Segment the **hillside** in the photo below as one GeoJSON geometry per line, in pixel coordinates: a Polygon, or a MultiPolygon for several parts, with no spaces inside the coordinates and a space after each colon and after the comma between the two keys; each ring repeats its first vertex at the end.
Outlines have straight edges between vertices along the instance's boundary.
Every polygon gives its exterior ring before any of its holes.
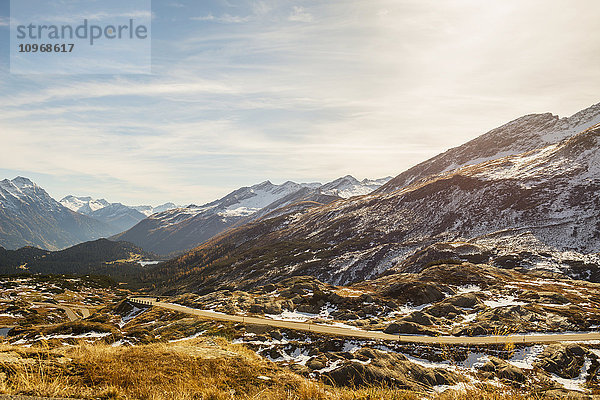
{"type": "Polygon", "coordinates": [[[244,226],[218,237],[187,254],[157,268],[147,279],[166,278],[165,288],[181,290],[207,290],[216,286],[231,287],[248,287],[297,275],[311,275],[329,283],[345,284],[375,277],[399,263],[418,250],[437,242],[469,239],[486,241],[493,248],[494,243],[505,242],[516,248],[523,239],[529,247],[533,242],[539,251],[571,252],[576,260],[577,252],[585,254],[600,252],[600,179],[599,168],[600,128],[595,127],[580,133],[565,141],[536,150],[464,167],[445,174],[436,175],[391,193],[380,193],[314,208],[303,214],[286,215],[244,226]]]}
{"type": "Polygon", "coordinates": [[[103,238],[95,241],[82,243],[60,251],[50,251],[29,247],[13,250],[7,250],[0,248],[0,274],[27,273],[56,274],[74,274],[78,275],[93,274],[103,274],[120,277],[137,273],[142,269],[137,263],[143,260],[151,260],[156,257],[129,243],[123,242],[114,242],[103,238]]]}
{"type": "Polygon", "coordinates": [[[415,166],[400,174],[378,190],[379,193],[390,193],[432,175],[448,172],[464,166],[478,164],[484,162],[541,148],[551,144],[555,144],[597,124],[600,123],[600,102],[569,117],[561,118],[550,113],[526,115],[488,132],[458,147],[451,149],[415,166]]]}

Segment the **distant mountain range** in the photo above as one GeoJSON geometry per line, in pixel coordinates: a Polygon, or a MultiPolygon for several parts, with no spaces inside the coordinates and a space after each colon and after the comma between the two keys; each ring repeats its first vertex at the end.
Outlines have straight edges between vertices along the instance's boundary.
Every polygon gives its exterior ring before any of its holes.
{"type": "Polygon", "coordinates": [[[426,161],[397,176],[370,195],[350,200],[340,200],[299,213],[284,213],[271,218],[253,221],[221,235],[178,258],[160,265],[146,277],[154,282],[163,281],[166,291],[200,291],[249,287],[279,281],[295,275],[310,275],[329,283],[346,284],[380,276],[388,271],[415,271],[412,260],[437,261],[436,255],[457,254],[472,260],[493,261],[503,267],[548,269],[578,278],[595,279],[600,277],[600,151],[600,105],[595,105],[569,118],[560,119],[549,114],[531,115],[517,119],[470,142],[426,161]],[[454,251],[426,251],[440,242],[454,251]]]}
{"type": "Polygon", "coordinates": [[[12,180],[7,179],[0,181],[0,245],[9,249],[13,249],[25,246],[34,246],[49,249],[59,249],[83,242],[114,234],[114,230],[107,224],[87,216],[72,211],[53,199],[41,188],[26,178],[18,177],[12,180]]]}
{"type": "Polygon", "coordinates": [[[298,184],[290,181],[278,186],[268,181],[249,187],[241,188],[220,199],[202,206],[192,205],[182,208],[170,202],[157,207],[147,206],[128,206],[90,197],[67,196],[58,203],[41,188],[28,179],[21,177],[0,182],[0,245],[7,249],[16,249],[27,245],[49,250],[59,250],[87,241],[114,236],[115,240],[131,241],[149,251],[161,254],[166,254],[188,250],[235,225],[270,215],[293,204],[297,210],[304,209],[348,197],[368,193],[378,188],[390,179],[370,180],[366,179],[361,182],[349,175],[324,185],[318,183],[298,184]]]}
{"type": "Polygon", "coordinates": [[[132,228],[114,237],[114,239],[133,243],[147,250],[160,254],[178,253],[193,248],[230,228],[261,218],[272,217],[293,205],[296,212],[342,199],[369,193],[385,184],[391,177],[374,180],[365,179],[361,182],[351,176],[345,176],[324,185],[320,183],[297,183],[289,181],[277,186],[268,181],[249,187],[244,187],[232,192],[223,198],[201,206],[191,205],[185,208],[178,208],[155,214],[142,221],[132,228]]]}
{"type": "Polygon", "coordinates": [[[171,209],[176,208],[176,204],[168,203],[156,207],[148,206],[127,206],[120,203],[110,203],[104,199],[94,199],[90,197],[78,197],[70,195],[62,199],[60,203],[71,210],[91,217],[104,223],[112,227],[115,233],[122,232],[132,227],[148,216],[153,214],[171,209]]]}

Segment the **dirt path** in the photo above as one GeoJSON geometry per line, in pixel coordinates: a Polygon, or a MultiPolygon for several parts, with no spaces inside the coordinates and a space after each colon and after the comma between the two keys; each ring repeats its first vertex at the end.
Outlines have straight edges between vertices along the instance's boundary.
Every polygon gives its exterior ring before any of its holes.
{"type": "Polygon", "coordinates": [[[367,331],[345,327],[315,324],[308,322],[281,321],[264,318],[239,316],[200,310],[170,303],[159,302],[152,298],[139,298],[129,298],[132,302],[159,307],[197,316],[206,319],[246,323],[313,332],[338,336],[418,343],[435,344],[452,344],[475,345],[518,343],[548,343],[570,341],[579,341],[600,340],[600,332],[585,333],[549,334],[509,335],[503,336],[477,336],[473,337],[455,336],[443,336],[395,335],[377,331],[367,331]]]}

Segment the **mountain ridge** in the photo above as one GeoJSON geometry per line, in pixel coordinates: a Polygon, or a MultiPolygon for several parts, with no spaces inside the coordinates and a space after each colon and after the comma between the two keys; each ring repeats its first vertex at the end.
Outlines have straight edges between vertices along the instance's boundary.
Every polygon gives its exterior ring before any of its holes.
{"type": "Polygon", "coordinates": [[[476,164],[487,161],[521,153],[557,143],[600,123],[600,103],[591,106],[568,117],[561,118],[551,113],[525,115],[507,123],[459,146],[448,150],[405,171],[394,178],[377,190],[378,194],[397,190],[409,184],[431,175],[440,174],[471,164],[476,164]]]}
{"type": "MultiPolygon", "coordinates": [[[[366,196],[339,201],[311,209],[299,215],[289,214],[266,220],[260,220],[221,235],[179,258],[165,263],[154,271],[153,279],[167,275],[168,290],[197,290],[200,286],[208,288],[251,287],[298,275],[311,275],[327,283],[346,284],[376,277],[400,263],[416,251],[439,242],[485,240],[492,248],[495,242],[503,241],[516,248],[522,240],[531,238],[539,244],[540,254],[550,251],[572,255],[577,263],[586,254],[600,252],[600,126],[595,125],[557,143],[431,175],[394,190],[380,190],[366,196]]],[[[581,271],[574,272],[566,263],[564,273],[580,276],[581,271]]],[[[533,267],[544,268],[543,262],[533,267]]]]}
{"type": "Polygon", "coordinates": [[[27,246],[36,246],[48,249],[57,249],[69,247],[74,244],[111,235],[111,229],[108,225],[89,217],[71,211],[52,198],[46,191],[27,178],[17,177],[12,180],[5,179],[0,182],[0,245],[8,249],[12,249],[27,246]]]}
{"type": "Polygon", "coordinates": [[[316,182],[310,183],[297,183],[288,181],[278,186],[267,180],[252,186],[239,188],[219,199],[201,206],[191,205],[185,208],[174,209],[153,215],[125,232],[114,236],[113,239],[129,241],[158,254],[172,254],[188,250],[233,227],[241,225],[266,216],[277,210],[296,203],[303,203],[303,208],[317,206],[341,199],[341,195],[350,197],[372,191],[374,187],[380,187],[387,178],[376,180],[364,180],[363,183],[350,176],[346,176],[324,185],[316,182]]]}

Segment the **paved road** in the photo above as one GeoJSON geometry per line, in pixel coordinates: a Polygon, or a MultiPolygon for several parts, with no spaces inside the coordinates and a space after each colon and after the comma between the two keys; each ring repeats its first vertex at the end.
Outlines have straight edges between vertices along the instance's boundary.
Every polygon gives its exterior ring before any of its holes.
{"type": "Polygon", "coordinates": [[[89,310],[86,308],[78,306],[62,304],[62,303],[55,304],[51,303],[36,302],[33,304],[40,306],[51,308],[56,308],[61,309],[65,311],[69,320],[74,321],[81,318],[75,313],[74,308],[81,312],[84,318],[90,315],[89,310]]]}
{"type": "Polygon", "coordinates": [[[303,322],[281,321],[264,318],[233,315],[200,310],[174,304],[157,301],[153,298],[133,297],[130,301],[142,304],[159,307],[197,316],[206,319],[225,321],[238,322],[249,324],[266,325],[280,328],[307,331],[338,336],[417,343],[432,344],[449,344],[476,345],[518,343],[547,343],[571,341],[579,341],[600,340],[600,332],[584,333],[554,334],[515,335],[497,336],[477,336],[473,337],[455,336],[438,336],[400,335],[387,334],[379,331],[367,331],[349,328],[303,322]]]}

